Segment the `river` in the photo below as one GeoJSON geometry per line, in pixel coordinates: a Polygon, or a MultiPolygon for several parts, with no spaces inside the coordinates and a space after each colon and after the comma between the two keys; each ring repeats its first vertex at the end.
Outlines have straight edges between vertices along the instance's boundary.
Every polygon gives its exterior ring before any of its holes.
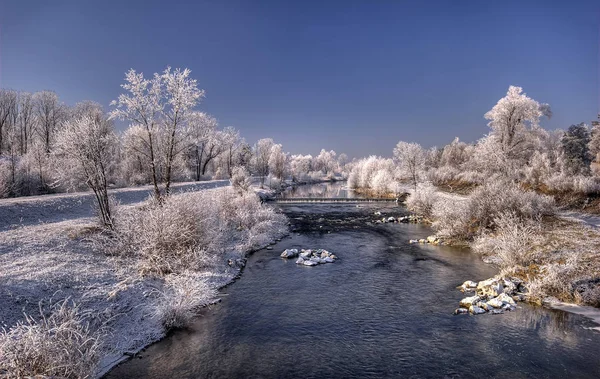
{"type": "MultiPolygon", "coordinates": [[[[600,374],[600,333],[587,328],[595,325],[583,316],[519,303],[518,310],[500,315],[452,315],[464,295],[455,288],[467,279],[478,281],[493,276],[497,271],[468,250],[449,247],[407,244],[410,238],[423,238],[432,233],[429,227],[411,224],[374,224],[374,211],[379,211],[386,216],[400,216],[408,212],[394,203],[276,204],[290,219],[294,232],[269,250],[261,250],[251,256],[241,278],[222,290],[222,302],[207,309],[190,330],[175,331],[134,358],[111,371],[105,378],[400,378],[469,378],[492,377],[530,378],[598,378],[600,374]],[[294,261],[281,259],[279,255],[285,248],[325,248],[340,257],[335,263],[313,267],[297,266],[294,261]]],[[[288,197],[344,197],[355,196],[344,189],[344,182],[300,187],[288,197]]]]}

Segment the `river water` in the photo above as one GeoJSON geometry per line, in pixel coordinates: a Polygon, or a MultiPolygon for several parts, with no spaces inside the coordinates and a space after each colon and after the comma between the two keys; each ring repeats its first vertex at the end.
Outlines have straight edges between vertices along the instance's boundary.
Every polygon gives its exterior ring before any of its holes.
{"type": "MultiPolygon", "coordinates": [[[[587,329],[595,324],[584,317],[566,312],[521,304],[517,310],[500,315],[452,315],[463,295],[455,287],[468,279],[477,281],[493,276],[497,271],[468,250],[443,246],[409,245],[410,238],[423,238],[432,233],[428,227],[410,224],[373,224],[375,210],[394,217],[406,214],[405,209],[392,203],[363,203],[359,205],[344,203],[340,204],[276,204],[290,219],[294,232],[269,250],[258,251],[250,257],[241,279],[224,289],[221,303],[206,310],[190,330],[177,331],[108,374],[107,378],[418,378],[478,378],[482,377],[521,378],[600,378],[600,332],[587,329]],[[286,248],[325,248],[340,257],[335,263],[313,267],[297,266],[293,260],[282,260],[278,255],[286,248]]],[[[347,196],[342,182],[297,189],[287,196],[347,196]]]]}

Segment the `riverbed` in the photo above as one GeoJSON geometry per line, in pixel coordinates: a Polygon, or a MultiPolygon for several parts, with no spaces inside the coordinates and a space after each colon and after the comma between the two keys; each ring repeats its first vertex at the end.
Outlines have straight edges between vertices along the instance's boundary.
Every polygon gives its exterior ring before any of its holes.
{"type": "MultiPolygon", "coordinates": [[[[595,325],[584,316],[520,303],[517,310],[499,315],[452,315],[463,295],[455,288],[467,279],[478,281],[493,276],[497,271],[467,249],[439,246],[408,244],[409,239],[423,238],[433,233],[429,227],[413,224],[376,224],[375,219],[408,214],[404,208],[393,203],[321,204],[274,204],[289,217],[293,233],[269,250],[261,250],[251,256],[240,279],[222,290],[222,302],[204,311],[192,328],[175,332],[109,373],[106,378],[331,378],[430,377],[469,378],[474,377],[551,378],[597,378],[600,372],[600,332],[588,329],[595,325]],[[340,258],[335,263],[311,267],[299,266],[278,256],[285,248],[325,248],[340,258]]],[[[289,197],[355,196],[340,183],[303,186],[289,197]]]]}

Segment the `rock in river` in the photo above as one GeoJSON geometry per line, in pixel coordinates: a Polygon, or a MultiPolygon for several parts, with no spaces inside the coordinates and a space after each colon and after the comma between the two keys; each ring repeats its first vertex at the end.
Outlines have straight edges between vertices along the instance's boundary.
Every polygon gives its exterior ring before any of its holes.
{"type": "Polygon", "coordinates": [[[473,305],[472,304],[469,308],[469,313],[470,313],[474,315],[486,313],[487,312],[483,309],[477,306],[473,305]]]}
{"type": "Polygon", "coordinates": [[[299,249],[287,249],[283,251],[280,256],[283,258],[292,258],[297,257],[299,253],[298,250],[299,249]]]}
{"type": "Polygon", "coordinates": [[[465,298],[462,299],[459,304],[461,307],[468,308],[474,304],[475,304],[481,300],[482,299],[478,296],[477,295],[473,296],[465,298]]]}
{"type": "Polygon", "coordinates": [[[499,280],[494,278],[485,280],[478,283],[476,291],[478,295],[486,297],[492,297],[492,298],[497,296],[503,292],[503,287],[499,280]]]}

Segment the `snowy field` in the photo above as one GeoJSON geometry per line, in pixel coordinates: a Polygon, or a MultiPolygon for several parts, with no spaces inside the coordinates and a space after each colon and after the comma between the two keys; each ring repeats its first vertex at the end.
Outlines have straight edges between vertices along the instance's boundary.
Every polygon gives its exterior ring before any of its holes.
{"type": "MultiPolygon", "coordinates": [[[[152,280],[142,279],[137,273],[133,261],[123,257],[108,257],[96,248],[89,236],[97,226],[93,208],[93,193],[75,193],[0,200],[0,313],[0,327],[8,328],[24,318],[24,314],[39,316],[39,301],[58,301],[69,297],[81,304],[82,308],[100,313],[98,322],[108,322],[112,332],[108,337],[108,344],[113,350],[101,364],[101,370],[110,367],[123,356],[124,352],[134,352],[163,336],[163,328],[157,320],[151,319],[142,305],[155,290],[152,280]]],[[[149,186],[136,188],[118,189],[110,192],[124,205],[133,205],[146,199],[153,189],[149,186]]],[[[208,190],[229,185],[228,180],[197,183],[182,183],[174,186],[174,192],[208,190]]],[[[211,279],[215,285],[224,284],[236,274],[232,272],[211,279]]]]}

